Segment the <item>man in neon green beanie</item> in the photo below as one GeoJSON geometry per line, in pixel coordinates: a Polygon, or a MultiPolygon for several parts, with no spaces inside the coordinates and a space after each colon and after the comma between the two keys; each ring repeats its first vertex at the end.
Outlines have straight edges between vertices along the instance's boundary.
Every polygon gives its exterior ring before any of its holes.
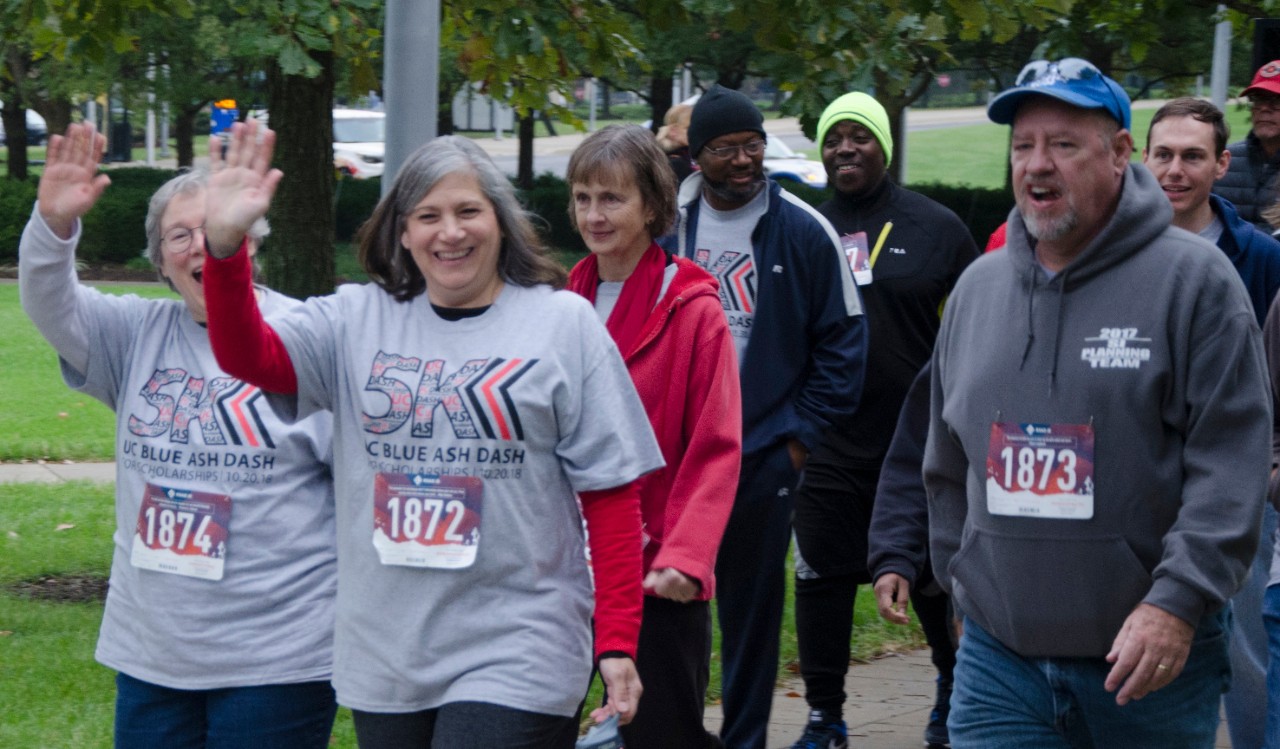
{"type": "MultiPolygon", "coordinates": [[[[826,431],[812,453],[795,504],[797,637],[811,718],[796,748],[840,749],[847,745],[842,710],[856,586],[874,581],[882,616],[904,624],[908,592],[927,635],[939,673],[936,705],[924,737],[929,747],[948,744],[946,725],[954,654],[946,597],[932,580],[924,559],[928,539],[891,512],[885,533],[869,534],[873,507],[898,511],[903,499],[876,496],[881,470],[909,385],[929,358],[940,323],[940,307],[963,269],[979,254],[969,231],[954,213],[926,197],[896,185],[886,174],[894,152],[889,119],[883,107],[867,93],[853,92],[833,100],[819,120],[818,141],[834,196],[818,208],[838,232],[866,305],[870,339],[864,394],[851,424],[826,431]]],[[[918,462],[913,473],[921,510],[925,503],[918,462]]]]}

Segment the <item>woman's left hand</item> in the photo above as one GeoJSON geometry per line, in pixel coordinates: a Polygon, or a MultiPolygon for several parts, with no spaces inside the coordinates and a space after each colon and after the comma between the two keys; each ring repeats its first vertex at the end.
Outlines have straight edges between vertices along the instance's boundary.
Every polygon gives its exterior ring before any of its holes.
{"type": "Polygon", "coordinates": [[[643,580],[642,586],[646,592],[651,592],[657,596],[681,603],[686,603],[695,599],[700,591],[699,583],[678,570],[671,568],[652,569],[643,580]]]}
{"type": "Polygon", "coordinates": [[[612,657],[602,659],[599,663],[599,671],[607,691],[608,698],[605,705],[592,711],[590,717],[599,724],[615,713],[619,716],[619,724],[627,724],[634,718],[643,689],[633,659],[625,657],[612,657]]]}

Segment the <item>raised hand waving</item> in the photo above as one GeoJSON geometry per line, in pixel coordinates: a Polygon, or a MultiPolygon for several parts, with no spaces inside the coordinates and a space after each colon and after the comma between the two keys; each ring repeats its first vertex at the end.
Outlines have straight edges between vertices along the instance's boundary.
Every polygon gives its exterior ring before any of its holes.
{"type": "Polygon", "coordinates": [[[224,156],[219,141],[211,141],[210,160],[211,174],[206,191],[206,235],[211,254],[224,259],[235,253],[251,225],[266,214],[277,186],[283,175],[281,171],[270,167],[275,140],[273,131],[251,120],[247,123],[237,123],[232,126],[229,145],[224,156]]]}

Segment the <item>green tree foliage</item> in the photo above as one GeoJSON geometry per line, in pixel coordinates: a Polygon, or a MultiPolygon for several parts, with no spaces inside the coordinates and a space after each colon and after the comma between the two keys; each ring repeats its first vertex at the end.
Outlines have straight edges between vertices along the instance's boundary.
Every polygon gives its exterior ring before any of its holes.
{"type": "Polygon", "coordinates": [[[627,60],[638,55],[629,32],[633,29],[614,4],[580,2],[576,0],[540,0],[515,3],[496,3],[491,0],[456,0],[446,6],[442,27],[442,47],[446,54],[455,53],[459,68],[469,81],[480,85],[480,91],[512,106],[522,121],[517,181],[524,188],[533,184],[532,157],[532,118],[534,110],[543,110],[554,117],[577,123],[577,119],[566,104],[572,100],[576,78],[621,69],[627,60]]]}

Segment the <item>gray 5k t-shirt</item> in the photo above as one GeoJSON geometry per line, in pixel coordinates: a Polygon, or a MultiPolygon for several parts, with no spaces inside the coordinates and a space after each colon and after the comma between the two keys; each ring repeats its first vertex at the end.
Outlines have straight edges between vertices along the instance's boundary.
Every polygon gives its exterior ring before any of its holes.
{"type": "MultiPolygon", "coordinates": [[[[62,242],[34,212],[21,244],[23,296],[32,317],[62,357],[62,374],[68,385],[105,403],[116,413],[116,525],[109,591],[95,657],[104,665],[145,681],[176,689],[194,690],[327,680],[331,674],[333,626],[337,574],[333,488],[329,471],[331,418],[327,413],[286,425],[261,391],[227,375],[216,363],[207,334],[180,300],[108,295],[76,282],[72,264],[77,236],[62,242]],[[88,362],[83,373],[67,362],[88,362]]],[[[260,305],[271,316],[298,302],[266,290],[260,305]]]]}
{"type": "Polygon", "coordinates": [[[617,487],[663,465],[649,423],[616,348],[588,302],[573,293],[507,285],[484,314],[454,321],[441,320],[424,294],[401,304],[374,285],[341,287],[333,296],[314,299],[274,321],[298,373],[299,396],[290,400],[303,416],[325,408],[334,411],[340,569],[334,679],[340,703],[364,711],[406,713],[466,699],[568,717],[578,708],[592,666],[591,620],[593,597],[584,550],[583,524],[575,492],[617,487]]]}

